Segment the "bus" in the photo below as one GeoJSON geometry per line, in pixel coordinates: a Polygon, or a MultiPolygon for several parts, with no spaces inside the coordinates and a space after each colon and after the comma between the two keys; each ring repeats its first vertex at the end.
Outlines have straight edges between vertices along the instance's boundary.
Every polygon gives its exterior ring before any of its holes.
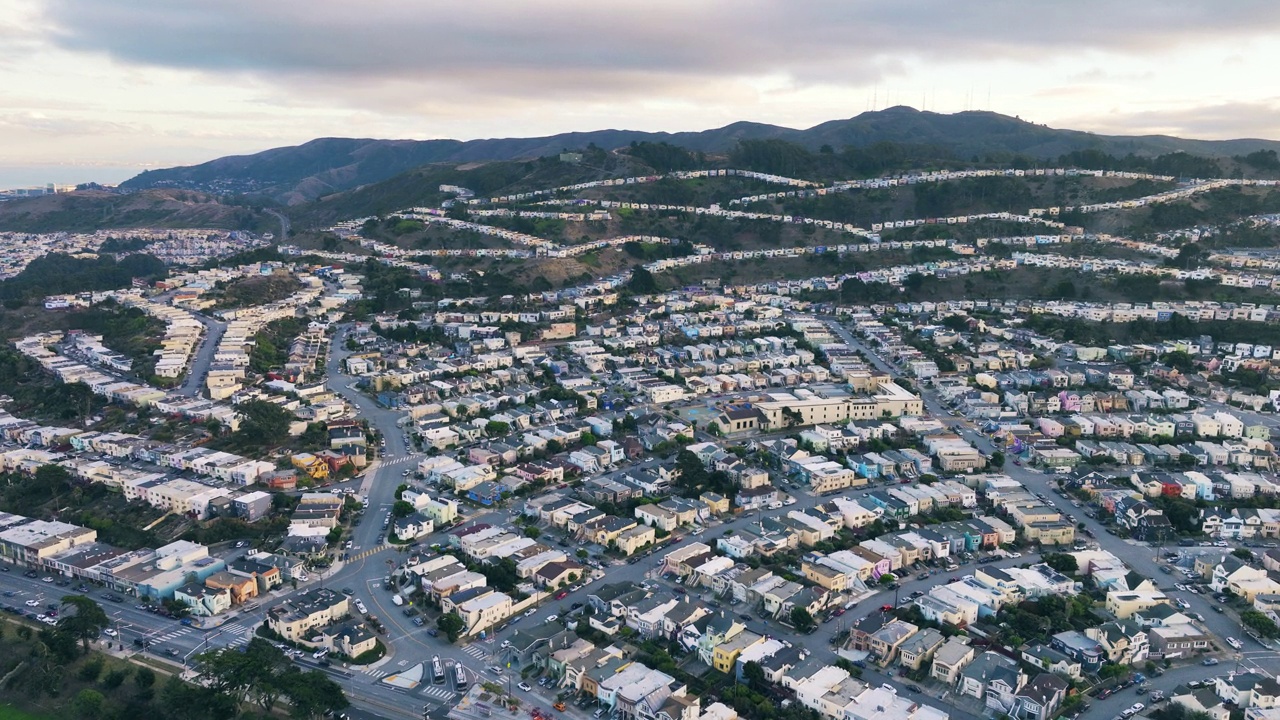
{"type": "Polygon", "coordinates": [[[438,655],[434,655],[432,661],[433,683],[440,684],[445,682],[445,675],[442,663],[438,655]]]}
{"type": "Polygon", "coordinates": [[[456,691],[461,692],[466,692],[468,688],[467,675],[461,663],[456,663],[454,666],[454,673],[455,677],[456,691]]]}

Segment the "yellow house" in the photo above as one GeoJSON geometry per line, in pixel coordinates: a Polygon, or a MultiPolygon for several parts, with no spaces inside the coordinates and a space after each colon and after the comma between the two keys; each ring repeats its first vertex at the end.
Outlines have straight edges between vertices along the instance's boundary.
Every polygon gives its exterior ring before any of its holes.
{"type": "Polygon", "coordinates": [[[638,525],[624,531],[618,535],[615,541],[616,549],[628,556],[640,549],[656,541],[656,531],[652,527],[645,525],[638,525]]]}
{"type": "Polygon", "coordinates": [[[1042,544],[1069,545],[1074,542],[1076,527],[1072,523],[1060,520],[1055,521],[1031,522],[1022,528],[1025,540],[1038,542],[1042,544]]]}
{"type": "Polygon", "coordinates": [[[711,514],[716,515],[727,513],[731,507],[728,499],[718,494],[710,492],[705,492],[700,495],[699,500],[705,504],[711,514]]]}
{"type": "Polygon", "coordinates": [[[811,582],[819,586],[835,592],[845,591],[850,585],[851,579],[848,574],[832,567],[804,560],[801,566],[804,577],[811,582]]]}
{"type": "Polygon", "coordinates": [[[291,462],[294,467],[301,471],[306,473],[311,479],[319,481],[326,480],[329,476],[329,466],[324,460],[310,453],[302,453],[291,456],[291,462]]]}
{"type": "Polygon", "coordinates": [[[606,516],[583,527],[579,532],[586,536],[593,542],[606,547],[612,542],[616,541],[624,531],[637,527],[639,523],[633,518],[623,518],[615,516],[606,516]]]}
{"type": "Polygon", "coordinates": [[[736,660],[743,650],[765,641],[764,637],[753,632],[744,630],[732,638],[720,644],[713,649],[712,656],[712,663],[714,668],[723,673],[730,674],[734,672],[736,660]]]}

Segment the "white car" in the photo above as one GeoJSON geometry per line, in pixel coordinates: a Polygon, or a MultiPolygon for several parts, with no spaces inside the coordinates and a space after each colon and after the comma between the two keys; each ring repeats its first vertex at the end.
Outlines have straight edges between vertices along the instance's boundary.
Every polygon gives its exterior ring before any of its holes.
{"type": "Polygon", "coordinates": [[[367,614],[367,609],[363,602],[357,599],[354,604],[356,608],[360,614],[367,614]]]}
{"type": "Polygon", "coordinates": [[[102,632],[102,634],[108,637],[114,637],[118,634],[116,630],[112,628],[105,628],[102,632]]]}
{"type": "Polygon", "coordinates": [[[1008,557],[1015,558],[1019,558],[1023,555],[1019,552],[1011,552],[1008,557]]]}
{"type": "Polygon", "coordinates": [[[37,607],[41,604],[35,600],[25,600],[25,605],[29,607],[37,607]]]}
{"type": "Polygon", "coordinates": [[[1242,648],[1242,643],[1234,637],[1226,637],[1226,643],[1234,649],[1239,650],[1242,648]]]}
{"type": "Polygon", "coordinates": [[[524,682],[518,683],[518,688],[523,691],[528,692],[532,689],[530,685],[524,682]]]}
{"type": "Polygon", "coordinates": [[[555,621],[559,619],[557,614],[552,614],[547,618],[546,622],[550,623],[555,621]]]}

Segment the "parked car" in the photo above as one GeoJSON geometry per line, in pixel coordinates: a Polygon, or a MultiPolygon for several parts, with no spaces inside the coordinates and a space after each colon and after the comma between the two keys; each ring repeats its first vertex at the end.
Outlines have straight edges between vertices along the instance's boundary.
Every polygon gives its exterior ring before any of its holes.
{"type": "Polygon", "coordinates": [[[1202,665],[1207,666],[1213,666],[1218,665],[1220,661],[1216,658],[1207,658],[1202,661],[1202,665]]]}

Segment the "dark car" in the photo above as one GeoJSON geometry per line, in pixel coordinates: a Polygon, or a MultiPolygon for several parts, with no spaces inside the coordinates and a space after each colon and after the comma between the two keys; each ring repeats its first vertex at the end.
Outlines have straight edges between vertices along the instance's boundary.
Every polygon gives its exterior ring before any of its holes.
{"type": "Polygon", "coordinates": [[[748,621],[754,620],[752,616],[747,614],[742,614],[739,616],[741,620],[748,621]]]}
{"type": "Polygon", "coordinates": [[[907,690],[913,693],[921,693],[922,689],[918,686],[914,684],[906,685],[907,690]]]}

